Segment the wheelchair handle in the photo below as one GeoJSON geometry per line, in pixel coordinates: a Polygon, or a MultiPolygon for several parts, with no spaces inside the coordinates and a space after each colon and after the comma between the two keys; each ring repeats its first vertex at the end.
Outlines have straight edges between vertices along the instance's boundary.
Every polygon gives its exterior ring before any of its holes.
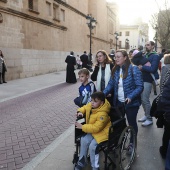
{"type": "Polygon", "coordinates": [[[77,121],[83,118],[84,117],[80,115],[78,116],[77,117],[76,121],[77,121]]]}

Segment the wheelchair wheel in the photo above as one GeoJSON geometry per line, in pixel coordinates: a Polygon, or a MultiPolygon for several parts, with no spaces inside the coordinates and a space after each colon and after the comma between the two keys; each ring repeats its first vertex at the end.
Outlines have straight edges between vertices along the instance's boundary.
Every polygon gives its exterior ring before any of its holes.
{"type": "Polygon", "coordinates": [[[121,170],[129,170],[133,161],[135,157],[136,151],[136,135],[134,129],[130,126],[129,126],[125,128],[121,134],[120,139],[119,137],[118,147],[119,145],[118,154],[119,156],[118,165],[120,169],[121,170]]]}

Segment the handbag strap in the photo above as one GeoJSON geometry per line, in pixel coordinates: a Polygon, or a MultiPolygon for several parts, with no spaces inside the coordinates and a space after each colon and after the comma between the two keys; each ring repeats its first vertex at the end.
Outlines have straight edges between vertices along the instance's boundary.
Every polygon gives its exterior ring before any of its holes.
{"type": "Polygon", "coordinates": [[[162,95],[164,86],[168,79],[169,79],[170,73],[170,69],[169,69],[166,74],[162,84],[161,86],[161,90],[159,95],[158,96],[156,100],[156,104],[157,103],[162,95]]]}

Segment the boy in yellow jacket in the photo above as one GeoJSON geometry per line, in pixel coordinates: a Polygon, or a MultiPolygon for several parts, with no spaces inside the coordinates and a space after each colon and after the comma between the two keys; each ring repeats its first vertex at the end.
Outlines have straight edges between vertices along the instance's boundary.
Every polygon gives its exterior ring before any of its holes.
{"type": "Polygon", "coordinates": [[[111,125],[110,118],[108,114],[110,111],[110,104],[105,97],[105,95],[101,92],[96,92],[91,95],[91,102],[84,106],[78,109],[77,114],[77,116],[83,116],[85,113],[86,120],[86,124],[83,125],[77,122],[75,124],[77,129],[82,129],[83,132],[87,133],[86,135],[81,137],[81,143],[79,160],[76,167],[75,166],[75,170],[80,170],[84,167],[86,166],[88,149],[89,149],[91,165],[93,169],[94,170],[98,170],[99,168],[99,160],[98,145],[102,142],[108,140],[108,134],[109,128],[111,125]]]}

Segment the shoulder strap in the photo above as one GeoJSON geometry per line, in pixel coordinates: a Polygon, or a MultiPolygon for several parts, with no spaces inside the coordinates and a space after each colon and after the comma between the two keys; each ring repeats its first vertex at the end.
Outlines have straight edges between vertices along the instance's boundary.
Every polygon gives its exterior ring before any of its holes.
{"type": "Polygon", "coordinates": [[[161,90],[159,95],[156,100],[156,104],[159,100],[159,99],[162,95],[164,86],[169,78],[170,74],[170,69],[169,69],[166,74],[162,84],[161,86],[161,90]]]}

